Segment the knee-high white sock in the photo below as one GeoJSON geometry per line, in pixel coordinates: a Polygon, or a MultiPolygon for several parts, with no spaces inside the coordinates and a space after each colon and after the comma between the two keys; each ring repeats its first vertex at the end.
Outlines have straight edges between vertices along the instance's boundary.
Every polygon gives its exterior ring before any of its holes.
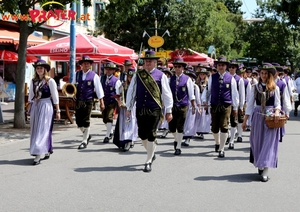
{"type": "Polygon", "coordinates": [[[147,140],[142,140],[142,143],[145,149],[147,150],[147,140]]]}
{"type": "Polygon", "coordinates": [[[177,140],[176,138],[177,144],[176,149],[181,149],[181,145],[183,137],[183,133],[178,133],[177,131],[177,140]]]}
{"type": "Polygon", "coordinates": [[[238,123],[237,132],[238,130],[238,137],[242,137],[243,130],[242,127],[242,123],[238,123]]]}
{"type": "Polygon", "coordinates": [[[84,132],[84,127],[81,127],[79,128],[82,133],[84,132]]]}
{"type": "Polygon", "coordinates": [[[107,129],[106,133],[106,137],[109,137],[110,134],[112,129],[112,123],[108,122],[110,123],[106,123],[106,127],[107,129]]]}
{"type": "Polygon", "coordinates": [[[36,162],[40,161],[41,156],[40,155],[36,155],[34,161],[36,162]]]}
{"type": "Polygon", "coordinates": [[[220,136],[220,146],[219,151],[224,151],[225,142],[226,142],[228,135],[228,133],[222,133],[221,131],[220,136]]]}
{"type": "MultiPolygon", "coordinates": [[[[231,136],[230,139],[230,143],[234,143],[234,137],[236,136],[234,136],[236,132],[236,127],[231,127],[230,132],[231,136]]],[[[227,138],[226,139],[227,141],[227,138]]]]}
{"type": "Polygon", "coordinates": [[[176,138],[177,140],[177,133],[176,132],[172,132],[173,137],[174,135],[174,140],[177,141],[176,138]]]}
{"type": "Polygon", "coordinates": [[[263,176],[268,176],[268,171],[269,169],[268,168],[264,168],[262,175],[263,176]]]}
{"type": "Polygon", "coordinates": [[[90,128],[89,126],[88,128],[84,128],[83,133],[83,138],[82,143],[86,143],[87,145],[87,140],[89,136],[90,128]]]}
{"type": "Polygon", "coordinates": [[[151,163],[152,161],[152,160],[156,146],[156,145],[155,141],[151,142],[147,141],[147,158],[146,163],[151,163]]]}
{"type": "Polygon", "coordinates": [[[220,144],[220,133],[213,133],[213,136],[215,140],[215,144],[220,144]]]}

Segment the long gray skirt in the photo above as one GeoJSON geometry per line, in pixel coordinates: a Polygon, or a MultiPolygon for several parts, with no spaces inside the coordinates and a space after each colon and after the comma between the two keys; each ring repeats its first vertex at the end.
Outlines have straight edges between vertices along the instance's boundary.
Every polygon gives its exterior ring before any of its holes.
{"type": "Polygon", "coordinates": [[[52,141],[53,117],[54,109],[53,111],[53,106],[52,102],[50,98],[46,98],[35,101],[31,104],[30,113],[30,125],[31,129],[30,148],[30,154],[34,156],[36,155],[40,155],[45,154],[49,152],[51,153],[53,152],[52,141]]]}
{"type": "MultiPolygon", "coordinates": [[[[255,167],[262,168],[266,167],[269,168],[276,168],[278,159],[278,147],[280,136],[280,129],[276,128],[272,129],[268,128],[265,122],[264,117],[260,112],[260,106],[256,106],[252,115],[252,117],[250,139],[251,150],[253,158],[253,163],[255,167]]],[[[267,106],[266,109],[273,108],[267,106]]]]}

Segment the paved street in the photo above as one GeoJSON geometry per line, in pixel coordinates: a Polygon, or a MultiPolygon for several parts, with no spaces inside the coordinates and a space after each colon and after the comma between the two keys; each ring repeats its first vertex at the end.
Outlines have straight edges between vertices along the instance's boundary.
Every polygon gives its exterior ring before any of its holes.
{"type": "MultiPolygon", "coordinates": [[[[249,150],[249,132],[244,132],[244,143],[235,143],[235,150],[225,150],[226,157],[220,160],[214,150],[214,144],[212,135],[206,135],[204,140],[192,139],[190,147],[182,147],[182,155],[174,157],[173,152],[173,139],[170,134],[164,139],[158,139],[159,144],[156,153],[157,158],[154,162],[151,173],[141,172],[146,158],[146,153],[140,141],[128,152],[121,152],[111,141],[108,145],[102,143],[105,133],[105,128],[100,118],[92,118],[91,132],[92,138],[87,149],[78,151],[77,147],[80,143],[81,135],[75,124],[66,126],[62,124],[55,124],[54,139],[54,151],[49,160],[43,161],[37,166],[32,166],[33,157],[29,156],[29,129],[20,131],[9,128],[10,124],[0,124],[0,189],[1,193],[0,210],[4,212],[63,211],[79,212],[84,211],[157,211],[268,211],[276,212],[289,211],[299,211],[298,203],[300,195],[299,175],[300,171],[299,153],[300,145],[299,117],[294,117],[291,112],[291,119],[286,126],[287,133],[279,147],[279,157],[278,168],[269,170],[270,181],[266,183],[260,182],[257,170],[248,162],[249,150]]],[[[13,119],[12,107],[13,103],[2,105],[4,119],[8,122],[13,119]]]]}

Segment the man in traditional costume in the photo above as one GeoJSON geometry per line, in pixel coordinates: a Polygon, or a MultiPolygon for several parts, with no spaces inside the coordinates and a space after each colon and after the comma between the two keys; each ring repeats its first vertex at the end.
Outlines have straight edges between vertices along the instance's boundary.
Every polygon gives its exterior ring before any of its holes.
{"type": "Polygon", "coordinates": [[[83,134],[83,139],[81,143],[77,149],[84,149],[86,148],[91,137],[89,134],[90,130],[90,122],[91,112],[93,107],[95,94],[94,96],[95,91],[96,92],[97,98],[100,99],[100,108],[102,112],[105,108],[103,100],[104,94],[102,86],[101,87],[99,76],[95,72],[91,70],[91,66],[93,62],[89,56],[84,56],[78,62],[82,69],[80,71],[76,72],[76,76],[73,80],[73,84],[75,84],[77,89],[76,98],[76,109],[75,114],[76,120],[76,124],[83,134]]]}
{"type": "Polygon", "coordinates": [[[136,114],[138,129],[138,134],[142,141],[144,147],[147,151],[147,158],[143,172],[150,172],[152,169],[152,164],[155,157],[154,153],[157,144],[156,139],[156,133],[159,121],[162,117],[162,106],[166,106],[166,119],[168,122],[172,120],[172,113],[171,113],[173,102],[171,90],[166,75],[164,74],[156,68],[159,57],[156,57],[155,52],[150,50],[145,52],[145,56],[141,58],[144,63],[143,69],[138,71],[133,77],[127,92],[126,105],[127,109],[126,116],[130,117],[132,109],[136,101],[136,114]]]}
{"type": "Polygon", "coordinates": [[[103,88],[104,92],[104,100],[105,108],[102,112],[102,115],[103,121],[106,126],[106,135],[103,141],[103,143],[109,143],[109,140],[112,138],[113,134],[112,128],[113,122],[114,112],[117,106],[117,104],[116,95],[120,96],[120,94],[122,91],[122,84],[120,80],[116,77],[114,75],[115,70],[119,69],[118,68],[115,63],[109,62],[105,64],[104,65],[105,75],[101,77],[101,84],[103,88]]]}
{"type": "Polygon", "coordinates": [[[229,63],[226,57],[221,57],[216,61],[217,69],[218,73],[212,75],[209,79],[208,84],[207,95],[207,103],[210,103],[211,108],[212,124],[212,131],[215,141],[215,151],[219,153],[218,157],[222,158],[225,157],[224,147],[227,139],[228,133],[228,125],[231,112],[232,108],[234,112],[233,115],[237,117],[238,101],[238,94],[236,82],[233,76],[228,73],[226,69],[229,63]]]}

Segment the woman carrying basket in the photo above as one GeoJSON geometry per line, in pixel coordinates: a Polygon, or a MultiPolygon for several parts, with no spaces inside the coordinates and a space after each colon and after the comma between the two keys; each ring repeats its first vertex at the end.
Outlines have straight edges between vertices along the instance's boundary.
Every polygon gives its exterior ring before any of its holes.
{"type": "Polygon", "coordinates": [[[274,80],[274,76],[276,72],[275,68],[272,64],[268,63],[264,63],[260,69],[260,76],[258,84],[254,85],[248,100],[247,105],[245,118],[242,126],[245,131],[247,120],[252,113],[250,140],[250,162],[254,164],[258,169],[259,174],[261,174],[261,181],[266,182],[269,180],[268,173],[269,168],[277,168],[278,152],[278,146],[280,137],[280,133],[279,128],[270,128],[266,125],[265,118],[264,114],[268,114],[271,112],[274,117],[274,124],[279,123],[280,119],[281,104],[280,99],[280,93],[279,89],[274,80]]]}

